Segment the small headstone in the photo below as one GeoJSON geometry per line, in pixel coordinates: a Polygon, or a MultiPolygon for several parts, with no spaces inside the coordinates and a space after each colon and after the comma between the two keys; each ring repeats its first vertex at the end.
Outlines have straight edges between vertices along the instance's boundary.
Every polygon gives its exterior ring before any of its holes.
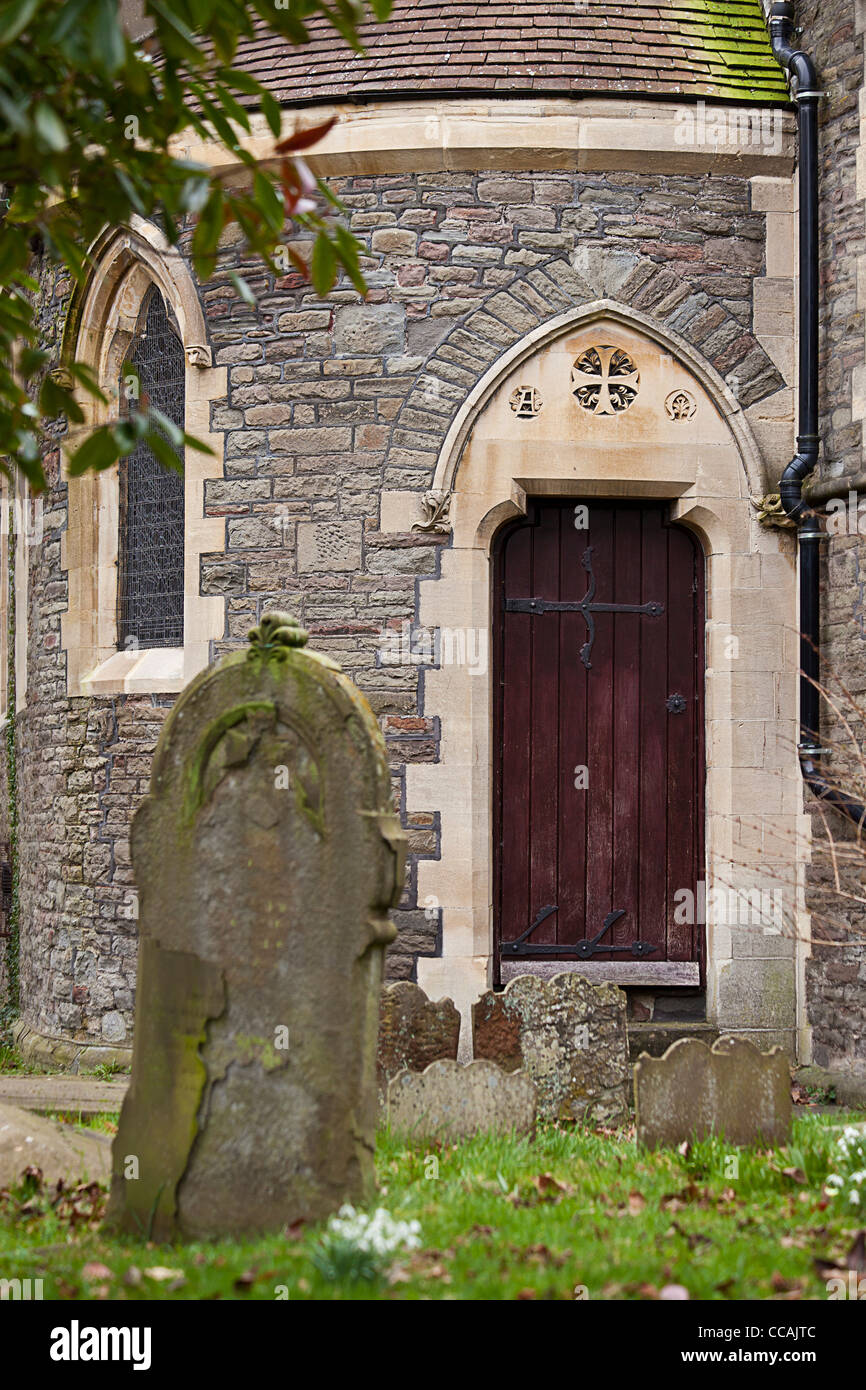
{"type": "Polygon", "coordinates": [[[384,1105],[389,1080],[403,1069],[420,1073],[435,1060],[457,1059],[461,1017],[452,1000],[445,998],[433,1003],[421,988],[412,982],[400,981],[384,987],[381,1000],[377,1060],[380,1104],[384,1105]]]}
{"type": "Polygon", "coordinates": [[[715,1134],[736,1146],[761,1142],[775,1146],[788,1142],[792,1116],[790,1067],[787,1059],[777,1046],[765,1055],[745,1039],[721,1037],[710,1048],[696,1039],[680,1039],[672,1044],[661,1059],[642,1054],[635,1066],[635,1099],[638,1142],[648,1148],[666,1147],[715,1134]]]}
{"type": "Polygon", "coordinates": [[[507,1073],[490,1061],[474,1061],[464,1067],[451,1059],[432,1062],[423,1073],[402,1072],[391,1080],[388,1089],[388,1122],[392,1130],[413,1141],[439,1140],[450,1143],[481,1132],[525,1134],[533,1129],[536,1117],[536,1088],[524,1072],[507,1073]]]}
{"type": "Polygon", "coordinates": [[[111,1162],[111,1146],[108,1136],[47,1119],[12,1105],[0,1103],[0,1189],[18,1186],[25,1169],[32,1167],[42,1171],[45,1187],[54,1187],[61,1178],[67,1184],[89,1181],[108,1182],[111,1162]]]}
{"type": "Polygon", "coordinates": [[[376,1100],[376,1046],[384,949],[396,933],[387,915],[401,888],[405,840],[393,811],[384,742],[367,702],[331,660],[302,650],[307,637],[290,616],[270,613],[250,635],[250,649],[226,657],[187,687],[164,724],[153,764],[151,789],[133,821],[132,857],[140,894],[138,987],[132,1076],[114,1145],[109,1223],[159,1240],[240,1235],[322,1218],[348,1200],[364,1199],[372,1187],[376,1100]]]}
{"type": "Polygon", "coordinates": [[[610,984],[592,984],[578,974],[568,972],[545,979],[531,975],[517,977],[500,993],[487,991],[473,1007],[474,1056],[495,1061],[507,1071],[524,1068],[537,1087],[539,1118],[580,1120],[595,1124],[614,1125],[627,1122],[629,1071],[625,992],[610,984]]]}

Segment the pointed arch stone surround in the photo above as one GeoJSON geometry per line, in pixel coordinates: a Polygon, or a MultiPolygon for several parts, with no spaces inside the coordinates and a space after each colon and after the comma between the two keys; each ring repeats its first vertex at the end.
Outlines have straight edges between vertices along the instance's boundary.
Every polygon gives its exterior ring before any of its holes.
{"type": "MultiPolygon", "coordinates": [[[[423,629],[465,633],[467,650],[489,650],[491,544],[501,524],[524,513],[531,496],[667,498],[674,520],[698,533],[707,556],[707,853],[706,888],[782,893],[779,930],[737,924],[710,911],[706,929],[708,1021],[795,1056],[805,1026],[801,986],[805,960],[802,844],[808,833],[796,760],[797,619],[794,546],[787,535],[758,526],[749,498],[764,489],[765,467],[748,418],[749,407],[784,389],[785,384],[757,341],[723,320],[706,334],[707,306],[680,300],[660,318],[619,298],[586,298],[587,287],[559,262],[546,281],[583,302],[563,304],[545,287],[558,312],[542,317],[542,302],[526,308],[522,333],[505,329],[506,295],[494,296],[472,325],[451,332],[428,363],[427,378],[438,372],[438,394],[422,381],[398,420],[392,447],[411,451],[428,463],[428,486],[450,499],[451,543],[442,549],[440,574],[418,583],[417,621],[423,629]],[[570,364],[588,347],[604,342],[626,349],[642,376],[637,400],[620,415],[596,416],[582,410],[570,390],[570,364]],[[536,416],[518,418],[510,399],[520,387],[533,388],[542,405],[536,416]],[[664,402],[683,391],[696,406],[692,418],[670,419],[664,402]],[[478,355],[492,359],[479,378],[478,355]],[[435,421],[439,452],[429,450],[435,421]]],[[[440,762],[407,767],[406,811],[436,813],[442,825],[439,857],[418,863],[418,901],[437,904],[442,914],[442,955],[419,960],[418,981],[431,996],[451,995],[463,1013],[462,1052],[467,1055],[470,1006],[490,983],[492,928],[491,780],[492,671],[455,660],[422,673],[421,712],[442,722],[440,762]]],[[[418,493],[390,493],[383,496],[382,530],[407,531],[418,517],[418,493]]],[[[644,292],[663,310],[664,273],[644,267],[626,277],[637,300],[644,292]]],[[[460,651],[460,640],[439,647],[460,651]]]]}
{"type": "Polygon", "coordinates": [[[211,447],[211,455],[187,449],[185,467],[184,647],[118,652],[116,611],[118,522],[118,468],[69,480],[68,526],[62,537],[62,563],[69,575],[69,604],[62,621],[62,638],[67,657],[67,690],[70,695],[177,692],[208,664],[211,642],[222,635],[225,619],[222,599],[200,595],[200,566],[203,553],[224,549],[224,522],[204,517],[204,481],[222,476],[223,433],[211,430],[211,402],[226,398],[226,368],[211,366],[212,356],[198,291],[185,261],[153,225],[135,217],[130,227],[105,232],[90,251],[95,266],[79,300],[72,308],[65,336],[64,353],[90,364],[110,402],[104,406],[82,391],[78,397],[89,425],[105,422],[117,408],[112,399],[145,292],[155,283],[180,329],[187,364],[185,402],[186,429],[211,447]]]}

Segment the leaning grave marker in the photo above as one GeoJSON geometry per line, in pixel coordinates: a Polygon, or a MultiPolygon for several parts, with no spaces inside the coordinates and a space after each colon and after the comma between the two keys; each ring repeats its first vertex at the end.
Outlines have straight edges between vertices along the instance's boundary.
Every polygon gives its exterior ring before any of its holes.
{"type": "Polygon", "coordinates": [[[387,1122],[394,1133],[402,1135],[409,1142],[454,1142],[481,1133],[531,1133],[534,1129],[537,1110],[536,1086],[523,1071],[507,1072],[491,1061],[476,1060],[464,1066],[452,1059],[441,1059],[431,1063],[423,1072],[402,1071],[388,1083],[387,1122]]]}
{"type": "Polygon", "coordinates": [[[443,1059],[457,1060],[461,1017],[452,1000],[447,998],[432,1002],[420,987],[410,981],[399,981],[388,985],[382,990],[377,1056],[377,1063],[380,1109],[386,1110],[388,1082],[401,1071],[423,1072],[432,1062],[443,1059]]]}
{"type": "Polygon", "coordinates": [[[517,976],[501,992],[487,991],[473,1007],[474,1056],[496,1062],[507,1072],[523,1068],[538,1090],[538,1118],[584,1120],[591,1123],[616,1124],[628,1121],[628,1086],[630,1078],[626,1024],[626,997],[624,991],[611,984],[592,984],[577,973],[561,972],[548,979],[533,975],[517,976]]]}
{"type": "Polygon", "coordinates": [[[250,635],[250,650],[232,654],[201,674],[181,696],[165,723],[155,757],[150,791],[133,823],[132,856],[140,891],[138,988],[132,1079],[115,1138],[109,1224],[160,1240],[256,1232],[321,1217],[372,1187],[376,1109],[376,1046],[384,949],[396,933],[386,913],[401,889],[406,841],[393,812],[384,741],[365,699],[331,660],[302,650],[307,636],[288,614],[269,613],[250,635]]]}
{"type": "Polygon", "coordinates": [[[777,1046],[765,1055],[745,1039],[728,1036],[718,1039],[710,1049],[698,1039],[679,1039],[658,1059],[642,1053],[636,1064],[634,1073],[637,1143],[649,1148],[677,1145],[685,1140],[721,1134],[731,1145],[748,1145],[762,1141],[771,1145],[782,1145],[789,1139],[792,1117],[790,1063],[777,1046]]]}

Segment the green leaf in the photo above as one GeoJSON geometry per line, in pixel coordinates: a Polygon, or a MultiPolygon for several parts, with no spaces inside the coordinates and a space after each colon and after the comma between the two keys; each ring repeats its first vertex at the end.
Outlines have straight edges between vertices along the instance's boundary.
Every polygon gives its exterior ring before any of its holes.
{"type": "Polygon", "coordinates": [[[123,66],[126,54],[123,30],[119,23],[119,10],[115,0],[97,0],[97,12],[93,23],[91,47],[91,56],[96,63],[102,66],[108,74],[113,75],[123,66]]]}
{"type": "Polygon", "coordinates": [[[285,220],[284,205],[281,196],[270,176],[261,170],[255,170],[253,185],[254,204],[261,213],[269,227],[279,235],[282,231],[285,220]]]}
{"type": "Polygon", "coordinates": [[[294,43],[299,45],[306,44],[310,37],[309,32],[293,9],[274,11],[273,0],[253,0],[253,6],[256,11],[264,20],[268,26],[284,34],[294,43]]]}
{"type": "Polygon", "coordinates": [[[102,403],[107,405],[108,399],[98,384],[98,376],[88,363],[72,361],[64,364],[74,379],[93,397],[102,403]]]}
{"type": "Polygon", "coordinates": [[[162,0],[148,0],[148,8],[162,22],[158,24],[159,35],[166,49],[199,66],[203,60],[203,55],[196,41],[195,35],[177,14],[170,4],[162,3],[162,0]]]}
{"type": "Polygon", "coordinates": [[[224,223],[224,204],[222,188],[218,184],[213,187],[196,225],[193,237],[192,248],[195,269],[200,276],[206,278],[212,273],[214,256],[224,223]]]}
{"type": "Polygon", "coordinates": [[[121,420],[112,427],[112,434],[120,456],[125,456],[132,452],[142,438],[146,438],[149,432],[147,417],[142,412],[138,412],[121,420]]]}
{"type": "Polygon", "coordinates": [[[244,278],[232,269],[229,273],[229,278],[240,298],[251,307],[255,308],[257,303],[255,296],[244,278]]]}
{"type": "Polygon", "coordinates": [[[112,427],[103,426],[93,432],[76,451],[69,462],[68,471],[70,476],[76,477],[90,471],[103,471],[109,467],[117,460],[119,452],[113,436],[112,427]]]}
{"type": "Polygon", "coordinates": [[[186,180],[181,188],[180,205],[184,211],[193,214],[200,212],[205,205],[210,194],[210,181],[209,176],[198,178],[191,178],[186,180]]]}
{"type": "Polygon", "coordinates": [[[9,44],[20,34],[33,17],[42,0],[15,0],[15,3],[5,4],[0,12],[0,46],[9,44]]]}
{"type": "Polygon", "coordinates": [[[48,359],[49,355],[46,351],[35,348],[23,348],[18,355],[17,370],[22,379],[26,380],[42,367],[48,359]]]}
{"type": "Polygon", "coordinates": [[[335,238],[338,255],[353,285],[361,294],[366,294],[367,288],[359,263],[359,254],[361,247],[352,234],[342,224],[336,224],[335,229],[335,238]]]}
{"type": "Polygon", "coordinates": [[[145,437],[148,445],[160,463],[166,468],[182,475],[184,470],[182,460],[178,453],[171,447],[157,430],[152,429],[147,432],[145,437]]]}
{"type": "Polygon", "coordinates": [[[138,192],[126,171],[119,165],[114,165],[113,172],[116,180],[126,197],[131,208],[143,217],[147,217],[147,210],[138,192]]]}
{"type": "Polygon", "coordinates": [[[232,68],[221,68],[218,72],[218,77],[238,90],[248,95],[260,96],[262,89],[258,81],[249,74],[241,70],[232,68]]]}
{"type": "MultiPolygon", "coordinates": [[[[172,445],[176,448],[181,448],[183,440],[183,432],[177,424],[156,407],[151,405],[149,409],[150,420],[159,427],[167,436],[172,445]]],[[[148,440],[152,431],[148,430],[147,434],[148,440]]]]}
{"type": "Polygon", "coordinates": [[[85,417],[81,408],[70,391],[62,387],[49,376],[42,383],[39,394],[39,407],[43,416],[50,418],[64,414],[70,422],[78,424],[83,423],[85,417]]]}
{"type": "Polygon", "coordinates": [[[213,448],[194,436],[184,432],[183,437],[184,444],[197,452],[212,456],[216,456],[213,448]]]}
{"type": "Polygon", "coordinates": [[[43,148],[51,152],[58,153],[65,151],[68,147],[69,141],[66,129],[54,110],[45,101],[39,101],[34,108],[33,119],[34,127],[39,141],[43,148]]]}
{"type": "Polygon", "coordinates": [[[334,244],[327,234],[323,232],[317,238],[313,249],[311,270],[313,286],[320,296],[324,296],[332,289],[336,279],[337,269],[337,253],[334,244]]]}
{"type": "Polygon", "coordinates": [[[23,270],[27,263],[28,251],[26,240],[16,227],[2,226],[0,230],[0,282],[7,283],[12,279],[16,271],[23,270]]]}
{"type": "Polygon", "coordinates": [[[260,97],[260,104],[261,110],[273,135],[278,138],[281,134],[282,122],[282,112],[279,104],[271,93],[263,88],[260,97]]]}
{"type": "Polygon", "coordinates": [[[227,87],[221,85],[216,88],[220,101],[227,116],[238,124],[249,134],[250,126],[249,113],[235,99],[227,87]]]}

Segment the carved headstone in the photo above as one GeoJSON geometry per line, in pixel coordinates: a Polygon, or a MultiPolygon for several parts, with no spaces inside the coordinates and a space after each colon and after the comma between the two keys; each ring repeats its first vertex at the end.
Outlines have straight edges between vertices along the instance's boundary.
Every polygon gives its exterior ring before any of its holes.
{"type": "Polygon", "coordinates": [[[201,674],[181,696],[164,725],[155,757],[150,790],[132,825],[132,857],[140,894],[138,989],[132,1077],[114,1145],[110,1224],[161,1240],[263,1231],[324,1216],[346,1200],[361,1198],[372,1184],[376,1096],[375,1064],[383,954],[395,933],[386,913],[401,888],[405,840],[394,815],[383,739],[366,701],[332,661],[302,649],[307,636],[287,614],[268,614],[250,635],[251,645],[201,674]]]}
{"type": "Polygon", "coordinates": [[[404,1071],[391,1080],[388,1089],[388,1121],[392,1131],[412,1140],[436,1140],[451,1142],[482,1132],[506,1133],[512,1131],[522,1134],[533,1130],[536,1116],[536,1088],[524,1072],[508,1073],[489,1061],[475,1061],[464,1067],[451,1059],[433,1062],[422,1074],[404,1071]]]}
{"type": "Polygon", "coordinates": [[[674,1146],[691,1139],[717,1134],[733,1145],[748,1145],[761,1141],[771,1145],[785,1144],[789,1136],[792,1116],[790,1065],[778,1047],[765,1055],[744,1039],[721,1037],[709,1048],[697,1039],[680,1039],[672,1044],[661,1059],[642,1054],[635,1066],[635,1099],[638,1142],[648,1148],[674,1146]]]}
{"type": "Polygon", "coordinates": [[[473,1007],[474,1057],[491,1059],[508,1071],[524,1068],[537,1087],[539,1118],[578,1119],[591,1123],[611,1125],[627,1121],[629,1068],[626,1022],[626,997],[623,991],[610,984],[592,984],[576,973],[560,973],[547,980],[532,975],[520,976],[511,981],[502,993],[487,991],[473,1007]]]}
{"type": "Polygon", "coordinates": [[[433,1003],[421,988],[412,982],[400,981],[384,987],[381,999],[377,1062],[380,1104],[384,1104],[389,1080],[403,1069],[419,1073],[438,1059],[457,1059],[461,1017],[452,1000],[445,998],[433,1003]]]}

